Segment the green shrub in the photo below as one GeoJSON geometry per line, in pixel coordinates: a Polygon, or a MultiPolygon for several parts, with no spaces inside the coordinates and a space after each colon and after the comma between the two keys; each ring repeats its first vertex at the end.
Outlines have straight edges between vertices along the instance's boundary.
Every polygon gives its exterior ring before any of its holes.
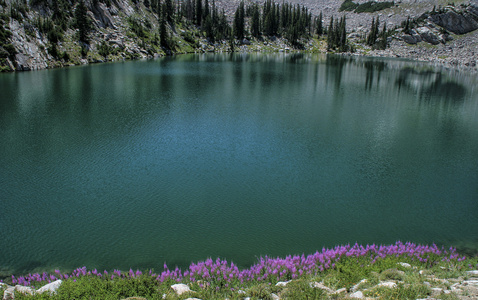
{"type": "Polygon", "coordinates": [[[381,2],[369,1],[358,6],[355,10],[356,13],[361,13],[366,12],[371,13],[385,9],[389,8],[393,6],[394,6],[394,2],[381,2]]]}
{"type": "Polygon", "coordinates": [[[381,2],[369,1],[361,4],[355,3],[351,0],[345,0],[341,5],[339,9],[339,11],[353,11],[356,13],[361,13],[366,12],[371,13],[385,9],[389,8],[395,5],[394,1],[388,2],[381,2]]]}
{"type": "Polygon", "coordinates": [[[339,11],[353,11],[360,5],[356,3],[355,3],[351,0],[345,0],[341,5],[339,9],[339,11]]]}

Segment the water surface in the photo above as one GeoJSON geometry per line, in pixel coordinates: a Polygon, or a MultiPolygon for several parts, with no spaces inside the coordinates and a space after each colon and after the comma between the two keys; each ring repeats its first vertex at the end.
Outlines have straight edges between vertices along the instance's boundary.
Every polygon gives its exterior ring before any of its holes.
{"type": "Polygon", "coordinates": [[[163,264],[187,266],[190,262],[218,256],[246,266],[255,262],[259,255],[281,256],[313,252],[318,249],[346,243],[392,243],[398,240],[456,246],[471,253],[478,251],[478,81],[475,76],[405,61],[294,54],[261,55],[237,54],[233,55],[188,55],[149,61],[139,61],[0,75],[0,272],[17,273],[54,268],[70,269],[82,266],[103,269],[153,268],[160,270],[163,264]]]}

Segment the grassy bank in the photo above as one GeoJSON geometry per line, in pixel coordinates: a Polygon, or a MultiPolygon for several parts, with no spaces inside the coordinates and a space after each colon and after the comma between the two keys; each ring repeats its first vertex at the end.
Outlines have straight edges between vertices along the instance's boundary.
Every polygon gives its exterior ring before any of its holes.
{"type": "Polygon", "coordinates": [[[190,264],[188,270],[170,269],[165,265],[162,272],[136,270],[104,272],[80,268],[68,273],[63,273],[57,270],[52,274],[29,274],[25,276],[13,276],[8,284],[28,286],[37,289],[48,283],[61,279],[62,283],[57,292],[51,295],[49,293],[26,295],[15,291],[15,299],[124,299],[130,297],[140,297],[148,299],[186,299],[191,297],[201,299],[242,299],[248,297],[255,299],[336,299],[349,298],[354,293],[377,299],[413,299],[426,298],[431,295],[440,299],[459,299],[458,295],[474,293],[473,290],[460,289],[464,282],[476,275],[468,271],[478,269],[478,257],[469,258],[459,255],[454,248],[444,249],[439,247],[397,242],[392,245],[354,245],[338,246],[332,249],[323,249],[311,255],[291,256],[280,258],[263,257],[254,265],[246,269],[240,269],[232,263],[219,259],[190,264]],[[180,295],[172,289],[172,285],[183,283],[191,290],[180,295]]]}

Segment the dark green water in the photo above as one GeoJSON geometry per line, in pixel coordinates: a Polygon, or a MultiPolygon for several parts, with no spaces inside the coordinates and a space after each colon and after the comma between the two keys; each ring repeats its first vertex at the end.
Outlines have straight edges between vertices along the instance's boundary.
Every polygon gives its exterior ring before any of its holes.
{"type": "Polygon", "coordinates": [[[13,74],[0,74],[0,273],[16,273],[53,268],[67,269],[82,266],[103,269],[153,268],[160,270],[163,264],[187,266],[190,262],[220,256],[243,266],[254,263],[258,255],[280,256],[313,252],[318,249],[346,243],[392,243],[397,240],[452,245],[476,254],[478,246],[478,93],[476,76],[448,71],[404,61],[297,55],[198,55],[13,74]]]}

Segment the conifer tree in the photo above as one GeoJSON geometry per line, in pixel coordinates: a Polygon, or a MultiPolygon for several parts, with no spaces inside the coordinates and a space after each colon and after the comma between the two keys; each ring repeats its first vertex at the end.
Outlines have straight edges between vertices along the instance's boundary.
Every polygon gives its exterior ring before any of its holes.
{"type": "Polygon", "coordinates": [[[163,48],[168,49],[170,48],[169,41],[169,36],[167,30],[167,24],[166,26],[167,20],[167,12],[166,4],[162,4],[164,5],[161,5],[160,14],[161,14],[159,31],[160,43],[163,48]]]}
{"type": "Polygon", "coordinates": [[[244,38],[245,34],[245,14],[244,3],[245,2],[241,1],[239,6],[236,10],[234,17],[233,27],[234,35],[237,39],[241,40],[244,38]]]}
{"type": "Polygon", "coordinates": [[[174,10],[175,12],[173,0],[165,0],[165,4],[164,2],[165,7],[163,7],[163,9],[165,12],[166,21],[170,24],[173,24],[174,16],[174,10]]]}
{"type": "Polygon", "coordinates": [[[257,4],[256,4],[251,8],[253,9],[252,13],[251,24],[251,32],[252,36],[256,37],[256,38],[260,37],[261,32],[260,31],[260,15],[259,8],[257,4]]]}
{"type": "Polygon", "coordinates": [[[80,0],[80,1],[77,6],[75,11],[75,15],[76,27],[78,28],[79,32],[79,40],[83,42],[87,43],[89,42],[88,35],[89,32],[91,27],[90,22],[88,18],[87,12],[87,8],[83,0],[80,0]]]}
{"type": "Polygon", "coordinates": [[[380,34],[380,38],[378,42],[377,43],[377,48],[383,50],[385,50],[387,46],[387,42],[388,34],[386,26],[386,25],[385,21],[382,30],[382,31],[380,34]]]}
{"type": "Polygon", "coordinates": [[[330,51],[334,46],[335,44],[334,20],[332,16],[330,20],[329,26],[327,32],[327,46],[330,51]]]}
{"type": "Polygon", "coordinates": [[[196,20],[196,25],[200,26],[202,21],[202,13],[203,15],[202,8],[202,1],[200,0],[196,0],[196,15],[195,22],[196,20]]]}
{"type": "Polygon", "coordinates": [[[320,37],[323,33],[323,23],[322,25],[323,20],[321,19],[323,19],[322,12],[320,12],[320,13],[317,20],[316,29],[316,34],[320,37]]]}
{"type": "Polygon", "coordinates": [[[209,5],[208,0],[205,0],[204,7],[202,11],[203,15],[202,18],[203,20],[208,16],[210,12],[209,11],[209,5]]]}
{"type": "Polygon", "coordinates": [[[375,45],[379,31],[379,17],[377,16],[376,22],[375,19],[372,19],[372,22],[371,29],[367,37],[367,42],[366,40],[367,45],[371,46],[375,45]]]}

